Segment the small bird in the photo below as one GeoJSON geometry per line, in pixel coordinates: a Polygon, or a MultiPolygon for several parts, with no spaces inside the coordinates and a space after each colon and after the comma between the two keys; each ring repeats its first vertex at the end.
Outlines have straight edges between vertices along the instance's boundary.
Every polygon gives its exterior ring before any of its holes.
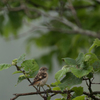
{"type": "Polygon", "coordinates": [[[38,87],[39,85],[39,90],[40,92],[40,88],[41,86],[44,90],[43,86],[46,84],[48,77],[48,73],[47,72],[48,68],[44,67],[41,67],[39,70],[38,74],[36,75],[33,81],[29,86],[37,86],[38,87]]]}

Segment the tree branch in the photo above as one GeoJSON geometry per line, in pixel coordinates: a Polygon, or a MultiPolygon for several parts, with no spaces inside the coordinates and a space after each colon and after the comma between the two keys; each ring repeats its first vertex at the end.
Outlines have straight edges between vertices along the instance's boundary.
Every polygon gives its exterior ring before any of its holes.
{"type": "Polygon", "coordinates": [[[77,16],[76,10],[75,9],[71,1],[72,0],[68,0],[69,4],[68,6],[71,11],[76,22],[78,26],[78,27],[82,27],[82,26],[78,17],[77,16]]]}
{"type": "MultiPolygon", "coordinates": [[[[92,91],[92,95],[86,92],[83,92],[83,94],[88,95],[86,96],[90,97],[95,100],[100,100],[100,99],[94,96],[92,91]]],[[[98,94],[99,94],[99,93],[98,92],[98,94]]]]}
{"type": "MultiPolygon", "coordinates": [[[[13,94],[16,96],[13,98],[9,100],[14,100],[19,97],[22,96],[35,95],[41,94],[45,94],[45,91],[40,91],[42,92],[37,93],[39,92],[35,92],[25,93],[13,94]]],[[[70,90],[68,91],[66,90],[62,92],[63,91],[56,91],[50,90],[46,90],[47,93],[52,93],[54,94],[50,95],[52,97],[57,94],[65,94],[69,92],[71,93],[75,91],[70,90]]],[[[89,94],[91,93],[83,92],[83,94],[88,96],[96,100],[100,100],[99,99],[92,95],[89,94]]],[[[92,94],[100,94],[100,91],[94,91],[96,92],[92,92],[92,94]]]]}
{"type": "MultiPolygon", "coordinates": [[[[25,76],[25,71],[23,71],[16,65],[15,65],[18,71],[22,71],[25,76]]],[[[29,78],[25,78],[31,83],[32,83],[29,78]]]]}
{"type": "MultiPolygon", "coordinates": [[[[93,31],[90,31],[90,30],[86,30],[79,27],[71,22],[65,18],[63,17],[61,18],[60,17],[52,16],[51,15],[39,10],[39,9],[36,8],[31,8],[26,6],[25,4],[24,6],[22,5],[22,6],[20,6],[19,8],[11,8],[10,6],[9,9],[10,11],[19,11],[21,9],[21,10],[26,10],[27,9],[28,11],[33,11],[33,12],[36,12],[38,15],[42,15],[49,18],[53,20],[57,20],[58,22],[60,22],[71,28],[71,30],[64,30],[62,29],[62,31],[66,31],[67,34],[68,34],[68,32],[70,33],[74,33],[74,34],[83,34],[83,35],[87,35],[87,36],[95,37],[95,38],[100,38],[100,35],[99,35],[100,33],[98,33],[93,31]],[[69,31],[67,32],[67,31],[69,31]]],[[[32,16],[30,15],[32,17],[32,16]]],[[[59,29],[60,30],[60,29],[59,29]]]]}
{"type": "MultiPolygon", "coordinates": [[[[25,76],[25,71],[23,69],[23,71],[16,65],[15,65],[18,71],[22,71],[25,76]]],[[[39,92],[39,90],[34,86],[33,86],[37,91],[38,94],[39,92]]],[[[31,83],[32,83],[29,78],[25,78],[31,83]]],[[[40,95],[43,99],[45,97],[40,94],[40,95]]],[[[11,99],[14,100],[19,96],[16,96],[15,99],[11,99]]]]}
{"type": "MultiPolygon", "coordinates": [[[[54,93],[49,96],[52,97],[57,94],[68,94],[69,92],[69,94],[75,91],[71,90],[66,91],[68,90],[60,91],[54,91],[50,89],[48,90],[43,91],[39,91],[36,89],[38,88],[34,88],[37,90],[37,92],[25,93],[15,94],[14,93],[15,97],[9,100],[14,100],[21,96],[33,95],[37,95],[38,94],[43,98],[45,99],[43,100],[47,100],[47,95],[46,97],[41,94],[50,93],[54,93]]],[[[89,92],[91,93],[83,92],[83,94],[88,95],[86,96],[93,98],[91,99],[99,100],[100,100],[100,99],[99,99],[93,95],[100,94],[100,91],[98,91],[92,92],[91,85],[92,83],[90,79],[88,78],[86,78],[82,79],[86,81],[89,80],[89,85],[88,83],[89,92]]],[[[17,65],[15,65],[17,69],[18,70],[23,72],[24,75],[26,73],[20,69],[17,65]]],[[[31,82],[28,78],[26,79],[30,82],[31,82]]]]}
{"type": "MultiPolygon", "coordinates": [[[[29,33],[32,33],[33,31],[42,30],[46,29],[51,31],[64,33],[67,34],[78,34],[85,35],[90,37],[99,38],[100,40],[100,36],[98,32],[97,35],[96,32],[91,31],[87,30],[80,30],[76,29],[78,30],[69,29],[57,28],[49,26],[33,26],[30,30],[19,35],[16,37],[20,38],[24,36],[29,35],[29,33]],[[93,33],[93,34],[92,35],[92,33],[93,33]],[[94,34],[94,33],[95,33],[95,34],[94,34]]],[[[8,38],[11,40],[15,39],[16,38],[10,37],[8,38]]]]}
{"type": "MultiPolygon", "coordinates": [[[[60,18],[60,17],[51,16],[50,14],[44,13],[44,12],[34,8],[30,9],[30,8],[28,9],[33,10],[39,14],[44,15],[46,17],[48,17],[53,20],[56,20],[62,23],[71,28],[72,29],[68,31],[79,34],[81,34],[94,37],[96,38],[100,38],[100,34],[99,36],[100,33],[94,32],[95,31],[85,30],[83,29],[78,27],[78,26],[74,24],[65,18],[64,17],[60,18]]],[[[59,28],[59,30],[60,30],[60,29],[59,28]]],[[[68,32],[67,31],[67,33],[68,33],[68,32]]]]}
{"type": "MultiPolygon", "coordinates": [[[[75,9],[84,9],[94,7],[96,7],[95,3],[94,5],[84,5],[78,6],[74,6],[75,9]]],[[[15,12],[20,11],[21,11],[25,9],[23,5],[20,6],[11,8],[8,10],[11,11],[12,12],[13,11],[17,11],[15,12]]],[[[52,8],[49,10],[53,11],[51,10],[55,11],[59,11],[59,8],[52,8]]],[[[7,10],[7,8],[5,7],[0,7],[0,11],[3,10],[7,10]]],[[[69,8],[65,8],[63,9],[64,11],[71,10],[69,8]]],[[[38,7],[37,6],[37,8],[38,8],[38,7]]]]}
{"type": "Polygon", "coordinates": [[[92,94],[92,90],[91,85],[92,84],[91,79],[89,79],[89,83],[88,87],[90,94],[92,94]]]}
{"type": "Polygon", "coordinates": [[[91,84],[96,84],[100,85],[100,83],[93,83],[91,84]]]}

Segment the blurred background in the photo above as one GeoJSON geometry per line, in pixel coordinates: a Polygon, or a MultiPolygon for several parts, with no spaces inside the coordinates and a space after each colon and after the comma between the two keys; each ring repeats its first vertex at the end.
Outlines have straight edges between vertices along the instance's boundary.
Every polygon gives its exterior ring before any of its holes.
{"type": "MultiPolygon", "coordinates": [[[[62,58],[67,57],[71,57],[75,59],[78,55],[79,52],[84,52],[85,54],[93,42],[95,38],[100,38],[100,0],[0,0],[0,63],[7,63],[11,64],[12,60],[16,58],[17,58],[24,53],[26,54],[26,59],[32,59],[32,58],[36,59],[40,67],[44,66],[49,67],[49,79],[47,83],[49,84],[55,82],[54,78],[55,74],[64,64],[62,60],[62,58]]],[[[17,79],[20,74],[18,76],[17,74],[13,75],[11,74],[17,69],[14,67],[12,67],[7,70],[0,71],[0,99],[3,100],[7,100],[11,98],[12,98],[14,93],[26,93],[35,91],[36,90],[28,86],[29,84],[27,80],[25,80],[17,85],[18,86],[14,86],[17,84],[17,79]]],[[[32,100],[33,98],[39,100],[41,99],[40,96],[34,95],[35,96],[30,96],[20,97],[16,100],[28,100],[26,99],[32,100]]],[[[95,48],[93,52],[100,57],[100,47],[96,48],[95,48]]],[[[99,75],[95,75],[95,80],[96,82],[100,82],[100,80],[99,75]]],[[[100,87],[97,85],[93,85],[93,89],[96,90],[100,90],[100,87]]],[[[87,90],[87,87],[84,87],[85,90],[87,90]]],[[[82,85],[86,86],[83,82],[82,85]]],[[[51,99],[54,100],[54,98],[51,99]]]]}

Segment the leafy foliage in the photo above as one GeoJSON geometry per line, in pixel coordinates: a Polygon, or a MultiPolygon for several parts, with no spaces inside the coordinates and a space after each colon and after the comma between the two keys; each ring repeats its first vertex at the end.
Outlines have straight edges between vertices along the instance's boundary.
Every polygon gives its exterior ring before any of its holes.
{"type": "Polygon", "coordinates": [[[12,74],[22,73],[22,71],[16,71],[12,74]]]}
{"type": "Polygon", "coordinates": [[[7,69],[12,66],[10,65],[12,64],[0,64],[0,71],[5,70],[3,69],[7,69]]]}
{"type": "Polygon", "coordinates": [[[73,99],[71,100],[85,100],[85,96],[79,96],[73,99]]]}
{"type": "MultiPolygon", "coordinates": [[[[96,47],[94,46],[99,46],[100,42],[98,39],[95,39],[95,40],[92,46],[90,47],[89,52],[85,53],[87,54],[81,53],[79,53],[78,57],[76,59],[70,58],[69,57],[63,58],[63,60],[65,63],[65,64],[62,68],[62,69],[58,71],[55,75],[56,82],[55,83],[51,83],[51,85],[46,85],[49,89],[46,90],[47,94],[46,95],[47,100],[50,100],[52,96],[58,94],[56,93],[60,93],[61,94],[61,98],[57,98],[54,100],[66,100],[66,97],[69,100],[84,100],[90,98],[96,98],[94,92],[92,92],[91,84],[93,84],[94,74],[99,72],[100,70],[100,60],[96,55],[96,54],[92,52],[92,48],[93,49],[96,47]],[[75,86],[77,85],[81,85],[81,84],[85,79],[89,90],[89,93],[85,92],[84,91],[84,87],[80,86],[75,86]],[[51,95],[50,95],[53,91],[55,93],[51,95]]],[[[7,69],[11,67],[11,65],[15,66],[18,69],[12,74],[21,74],[18,78],[17,84],[21,82],[26,79],[31,83],[30,79],[28,78],[32,78],[35,77],[36,73],[39,68],[38,64],[37,63],[34,59],[25,60],[25,53],[18,58],[19,59],[14,59],[11,64],[0,64],[0,70],[2,70],[7,69]]],[[[100,99],[100,98],[98,95],[97,97],[100,99]]],[[[43,92],[42,90],[42,92],[40,91],[42,94],[43,92]]],[[[100,93],[99,91],[98,94],[100,93]]]]}
{"type": "Polygon", "coordinates": [[[64,67],[55,74],[55,78],[56,80],[60,80],[68,71],[69,73],[69,68],[65,68],[68,66],[62,66],[64,67]]]}
{"type": "Polygon", "coordinates": [[[79,86],[81,87],[73,87],[72,90],[76,92],[73,94],[73,97],[75,97],[79,96],[83,94],[83,87],[79,86]]]}
{"type": "Polygon", "coordinates": [[[61,84],[57,85],[62,89],[60,90],[64,90],[66,88],[70,89],[73,85],[77,85],[82,83],[82,78],[78,78],[73,75],[73,74],[69,72],[65,74],[67,75],[61,80],[61,84]]]}
{"type": "Polygon", "coordinates": [[[96,47],[100,46],[100,40],[99,39],[95,39],[94,43],[92,45],[89,49],[89,51],[90,53],[92,49],[96,46],[96,47]]]}
{"type": "Polygon", "coordinates": [[[93,77],[93,74],[99,72],[100,70],[100,61],[97,56],[93,53],[92,54],[92,49],[95,49],[93,48],[98,45],[99,46],[100,41],[97,39],[96,39],[93,44],[96,45],[94,46],[92,46],[90,47],[89,52],[85,54],[83,53],[79,53],[78,57],[76,59],[68,58],[63,58],[64,61],[66,65],[63,66],[61,70],[58,71],[55,75],[55,79],[57,80],[56,82],[51,84],[52,87],[52,85],[56,87],[53,89],[56,89],[57,88],[58,90],[58,86],[63,92],[66,88],[69,89],[72,87],[74,88],[71,89],[76,93],[73,94],[73,98],[75,98],[71,100],[84,100],[85,96],[81,96],[83,93],[83,87],[74,87],[72,86],[79,84],[81,84],[84,77],[86,77],[90,79],[94,78],[93,77]]]}
{"type": "Polygon", "coordinates": [[[18,79],[17,84],[19,83],[25,79],[26,79],[25,75],[20,75],[18,79]]]}
{"type": "Polygon", "coordinates": [[[100,72],[100,60],[96,61],[93,63],[93,68],[94,72],[100,72]]]}
{"type": "Polygon", "coordinates": [[[18,58],[17,63],[22,62],[25,60],[25,54],[22,55],[18,58]]]}
{"type": "Polygon", "coordinates": [[[36,72],[39,69],[39,67],[37,63],[34,59],[30,59],[30,60],[25,60],[25,54],[23,54],[18,59],[15,59],[12,61],[12,64],[0,64],[0,70],[8,69],[9,67],[11,67],[11,66],[16,66],[17,69],[17,71],[14,72],[13,74],[18,74],[21,73],[22,75],[19,76],[17,84],[20,83],[23,80],[28,78],[32,78],[35,77],[36,72]],[[19,67],[17,64],[21,63],[21,65],[19,67]],[[24,71],[23,70],[24,69],[24,71]],[[25,72],[24,72],[25,71],[25,72]]]}
{"type": "Polygon", "coordinates": [[[30,71],[34,72],[38,70],[39,68],[39,67],[35,60],[33,58],[32,60],[28,60],[22,61],[24,62],[20,65],[23,67],[25,71],[30,71]]]}
{"type": "Polygon", "coordinates": [[[65,61],[67,65],[76,65],[76,61],[74,59],[68,58],[64,58],[64,62],[65,61]]]}

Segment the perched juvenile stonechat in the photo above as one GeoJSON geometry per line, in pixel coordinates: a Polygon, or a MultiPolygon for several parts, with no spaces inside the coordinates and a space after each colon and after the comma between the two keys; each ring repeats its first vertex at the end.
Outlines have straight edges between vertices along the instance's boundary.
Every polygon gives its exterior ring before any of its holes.
{"type": "Polygon", "coordinates": [[[39,70],[38,74],[36,75],[33,81],[29,86],[33,86],[33,85],[38,86],[41,87],[39,86],[43,87],[46,83],[48,78],[48,74],[47,72],[48,68],[44,67],[41,67],[39,70]]]}

